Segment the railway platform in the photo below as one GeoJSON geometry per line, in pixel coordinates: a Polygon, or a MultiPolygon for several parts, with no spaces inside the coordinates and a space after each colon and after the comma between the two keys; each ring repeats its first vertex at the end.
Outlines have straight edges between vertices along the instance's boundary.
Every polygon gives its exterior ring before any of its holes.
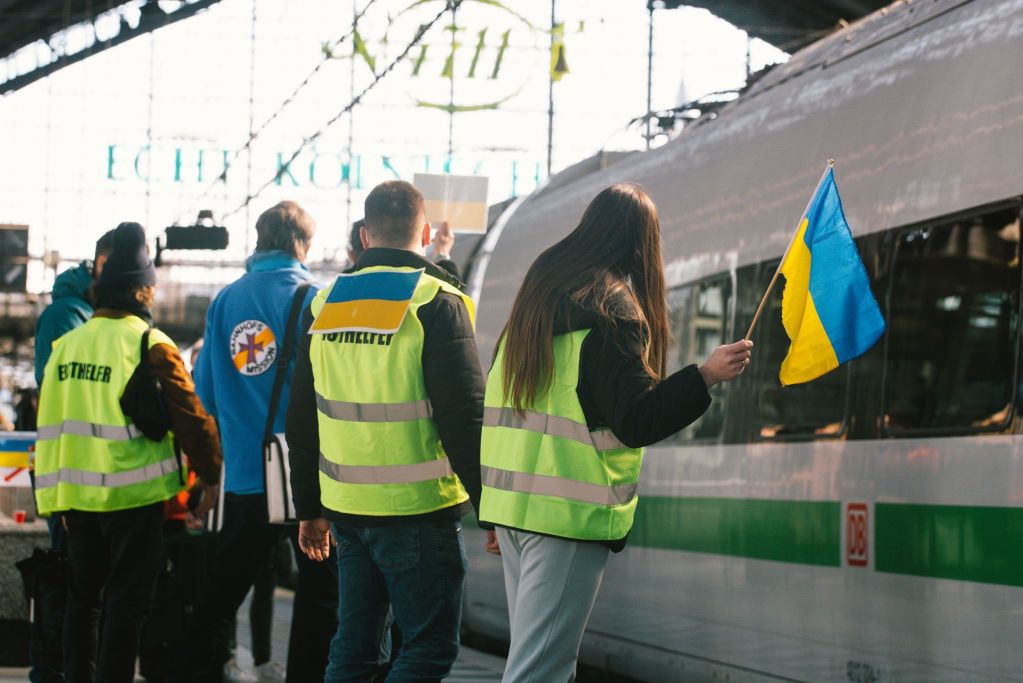
{"type": "MultiPolygon", "coordinates": [[[[500,681],[505,661],[500,657],[463,646],[458,660],[447,681],[454,683],[487,683],[500,681]]],[[[283,668],[286,662],[288,637],[292,614],[293,591],[279,587],[275,592],[275,597],[272,642],[272,659],[283,668]]],[[[237,669],[244,675],[236,680],[256,681],[251,650],[250,624],[248,618],[248,598],[238,613],[238,647],[236,651],[237,669]]],[[[28,679],[28,668],[0,668],[0,683],[25,683],[28,679]]],[[[144,679],[138,678],[136,682],[141,683],[144,679]]]]}

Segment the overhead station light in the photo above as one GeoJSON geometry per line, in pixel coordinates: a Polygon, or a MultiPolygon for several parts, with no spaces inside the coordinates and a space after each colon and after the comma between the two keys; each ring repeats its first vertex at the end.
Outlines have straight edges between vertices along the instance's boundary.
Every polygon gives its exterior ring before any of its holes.
{"type": "Polygon", "coordinates": [[[157,238],[157,244],[156,265],[161,265],[163,251],[170,250],[225,250],[229,243],[229,235],[226,227],[214,225],[213,211],[200,209],[195,225],[181,226],[177,225],[166,227],[163,238],[157,238]]]}

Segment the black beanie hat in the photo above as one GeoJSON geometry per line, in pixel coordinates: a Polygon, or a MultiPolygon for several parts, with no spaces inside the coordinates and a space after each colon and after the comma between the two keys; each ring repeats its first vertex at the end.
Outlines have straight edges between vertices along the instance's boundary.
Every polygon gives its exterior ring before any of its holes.
{"type": "Polygon", "coordinates": [[[144,229],[140,224],[133,222],[123,222],[113,230],[113,249],[104,265],[97,284],[100,289],[130,288],[144,286],[156,286],[156,272],[148,251],[144,229]]]}

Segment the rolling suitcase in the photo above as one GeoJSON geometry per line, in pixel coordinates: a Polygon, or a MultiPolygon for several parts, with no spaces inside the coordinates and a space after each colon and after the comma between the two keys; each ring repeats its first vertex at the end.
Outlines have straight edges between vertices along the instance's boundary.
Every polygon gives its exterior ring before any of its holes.
{"type": "Polygon", "coordinates": [[[164,542],[164,557],[151,608],[143,628],[139,659],[140,675],[152,683],[183,683],[190,680],[193,664],[190,646],[196,634],[214,565],[217,539],[215,534],[193,534],[183,532],[166,536],[164,542]]]}

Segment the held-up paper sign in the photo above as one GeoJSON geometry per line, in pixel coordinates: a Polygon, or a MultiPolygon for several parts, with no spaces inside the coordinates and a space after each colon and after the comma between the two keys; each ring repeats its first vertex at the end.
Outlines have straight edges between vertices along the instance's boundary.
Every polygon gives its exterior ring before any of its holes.
{"type": "Polygon", "coordinates": [[[425,209],[427,220],[436,226],[441,222],[447,221],[451,229],[455,231],[485,234],[487,226],[487,200],[488,178],[484,176],[472,176],[437,174],[424,174],[416,173],[413,184],[423,193],[425,201],[425,209]]]}

